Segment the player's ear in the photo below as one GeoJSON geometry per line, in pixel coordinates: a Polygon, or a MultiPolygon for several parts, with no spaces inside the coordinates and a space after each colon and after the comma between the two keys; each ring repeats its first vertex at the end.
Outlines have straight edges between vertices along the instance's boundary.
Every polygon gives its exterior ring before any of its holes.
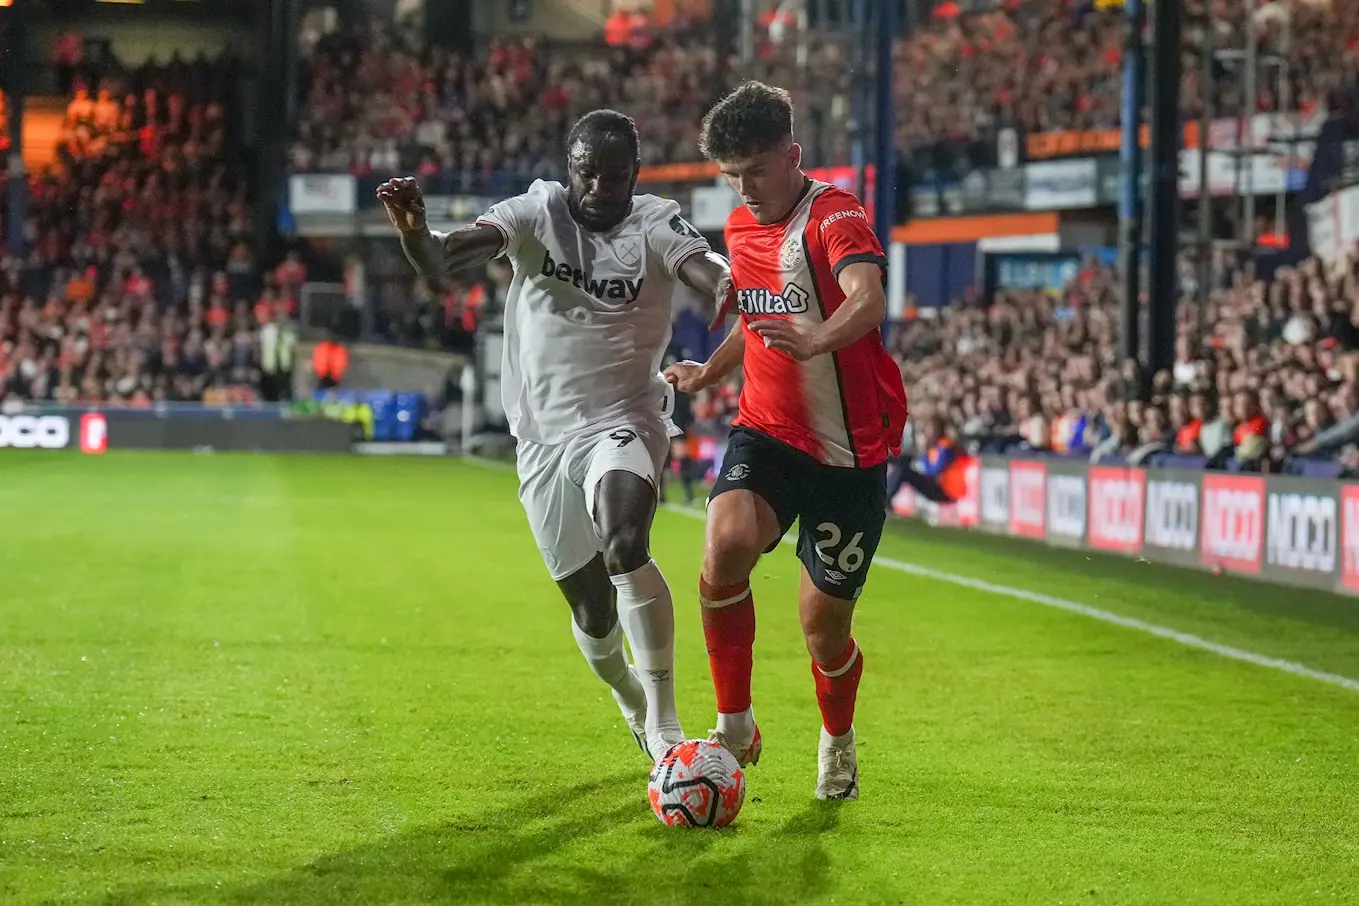
{"type": "Polygon", "coordinates": [[[797,142],[793,142],[790,146],[788,153],[788,159],[789,163],[792,168],[799,168],[801,164],[802,149],[797,142]]]}

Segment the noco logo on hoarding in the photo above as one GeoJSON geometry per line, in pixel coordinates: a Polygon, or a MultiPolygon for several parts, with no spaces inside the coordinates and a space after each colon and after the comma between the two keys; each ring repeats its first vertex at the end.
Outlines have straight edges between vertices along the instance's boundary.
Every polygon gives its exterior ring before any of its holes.
{"type": "Polygon", "coordinates": [[[1084,477],[1065,474],[1049,474],[1047,478],[1047,527],[1049,535],[1060,538],[1078,541],[1084,537],[1086,525],[1086,489],[1084,477]]]}
{"type": "Polygon", "coordinates": [[[1045,535],[1046,485],[1046,465],[1038,462],[1015,462],[1010,464],[1010,533],[1039,539],[1045,535]]]}
{"type": "Polygon", "coordinates": [[[1004,468],[983,467],[980,472],[981,496],[981,518],[983,522],[1000,526],[1008,526],[1010,518],[1009,471],[1004,468]]]}
{"type": "Polygon", "coordinates": [[[1133,553],[1139,551],[1142,543],[1144,475],[1139,470],[1131,469],[1094,467],[1090,470],[1088,540],[1091,547],[1133,553]]]}
{"type": "Polygon", "coordinates": [[[1148,480],[1145,509],[1145,543],[1148,547],[1167,550],[1193,552],[1198,540],[1198,488],[1196,483],[1186,481],[1148,480]]]}
{"type": "Polygon", "coordinates": [[[66,418],[60,416],[0,415],[0,448],[31,449],[65,449],[70,441],[70,424],[66,418]]]}
{"type": "Polygon", "coordinates": [[[1336,563],[1339,531],[1337,505],[1335,497],[1296,493],[1270,493],[1268,497],[1267,520],[1267,560],[1269,564],[1312,572],[1333,573],[1336,563]]]}
{"type": "Polygon", "coordinates": [[[1264,527],[1265,482],[1262,478],[1212,475],[1205,475],[1203,479],[1203,507],[1201,525],[1201,557],[1205,564],[1246,572],[1260,572],[1261,556],[1264,527]]]}
{"type": "Polygon", "coordinates": [[[965,489],[981,525],[989,530],[1063,546],[1084,546],[1169,564],[1227,570],[1250,577],[1359,594],[1359,480],[1335,480],[1305,476],[1248,474],[1084,464],[1058,459],[1022,459],[983,455],[974,482],[965,489]]]}

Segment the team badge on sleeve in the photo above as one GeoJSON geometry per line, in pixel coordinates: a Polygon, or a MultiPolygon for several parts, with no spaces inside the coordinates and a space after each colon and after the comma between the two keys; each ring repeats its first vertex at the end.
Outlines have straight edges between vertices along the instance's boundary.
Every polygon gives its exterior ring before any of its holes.
{"type": "Polygon", "coordinates": [[[676,214],[669,222],[669,225],[673,231],[680,235],[700,240],[704,237],[680,215],[676,214]]]}

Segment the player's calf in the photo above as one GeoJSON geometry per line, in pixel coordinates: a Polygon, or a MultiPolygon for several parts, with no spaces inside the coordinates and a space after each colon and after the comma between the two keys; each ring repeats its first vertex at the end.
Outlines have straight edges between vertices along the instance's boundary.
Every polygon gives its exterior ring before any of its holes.
{"type": "Polygon", "coordinates": [[[648,559],[643,565],[630,572],[610,577],[617,590],[619,617],[627,633],[647,701],[646,733],[649,750],[657,758],[671,745],[685,739],[678,717],[675,699],[673,670],[674,654],[674,621],[672,596],[665,579],[654,560],[648,559]]]}
{"type": "MultiPolygon", "coordinates": [[[[699,587],[703,626],[717,701],[718,719],[714,734],[742,763],[753,763],[760,753],[750,693],[755,631],[755,613],[749,577],[762,552],[775,545],[783,531],[770,505],[754,491],[718,484],[708,507],[704,562],[699,587]]],[[[733,481],[748,474],[734,464],[724,473],[723,482],[733,481]]]]}
{"type": "Polygon", "coordinates": [[[854,603],[828,594],[817,587],[808,572],[804,572],[799,611],[807,646],[812,662],[811,666],[822,724],[818,761],[817,797],[823,799],[858,799],[857,757],[853,724],[859,686],[863,671],[863,655],[851,633],[854,603]]]}
{"type": "Polygon", "coordinates": [[[857,693],[863,670],[863,658],[856,642],[851,638],[840,653],[833,658],[824,660],[813,657],[812,669],[819,708],[823,719],[823,726],[831,736],[842,737],[852,728],[857,699],[857,693]]]}
{"type": "Polygon", "coordinates": [[[559,580],[558,584],[572,611],[572,632],[583,657],[593,673],[609,687],[626,723],[641,748],[646,752],[645,729],[648,708],[644,687],[627,659],[621,622],[614,605],[614,590],[601,558],[597,557],[583,568],[559,580]]]}
{"type": "Polygon", "coordinates": [[[646,734],[650,751],[657,758],[672,744],[684,739],[676,709],[673,677],[674,643],[673,600],[667,582],[649,552],[649,532],[656,499],[649,481],[628,471],[614,470],[604,474],[597,491],[596,517],[603,543],[603,560],[616,593],[619,618],[630,645],[647,700],[646,734]]]}
{"type": "Polygon", "coordinates": [[[702,621],[716,696],[718,726],[713,732],[713,740],[729,749],[744,765],[758,758],[757,732],[751,699],[751,681],[755,632],[755,613],[749,580],[729,585],[716,585],[701,577],[699,591],[702,610],[702,621]]]}

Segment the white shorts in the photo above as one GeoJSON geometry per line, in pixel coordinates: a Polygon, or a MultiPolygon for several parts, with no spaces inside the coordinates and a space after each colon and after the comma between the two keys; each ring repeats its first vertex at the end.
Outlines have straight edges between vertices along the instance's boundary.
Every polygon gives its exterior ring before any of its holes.
{"type": "Polygon", "coordinates": [[[594,521],[595,493],[600,480],[608,471],[628,471],[650,482],[654,491],[669,450],[667,431],[661,424],[636,424],[605,430],[550,446],[520,440],[515,451],[520,482],[519,496],[547,569],[554,580],[564,579],[584,567],[602,551],[602,543],[594,521]]]}

